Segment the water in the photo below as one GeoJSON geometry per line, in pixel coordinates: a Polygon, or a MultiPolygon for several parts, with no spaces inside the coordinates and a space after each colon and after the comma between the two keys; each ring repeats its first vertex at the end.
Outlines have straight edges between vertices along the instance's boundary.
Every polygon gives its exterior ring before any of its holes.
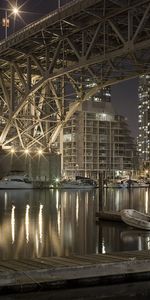
{"type": "MultiPolygon", "coordinates": [[[[135,230],[121,222],[109,222],[103,221],[96,223],[95,212],[102,208],[108,210],[118,211],[124,208],[133,208],[145,212],[150,213],[150,202],[149,198],[150,190],[146,189],[135,189],[131,190],[125,189],[108,189],[104,191],[101,197],[98,190],[90,191],[66,191],[46,190],[42,191],[38,190],[27,191],[0,191],[0,260],[4,259],[19,258],[31,258],[45,256],[57,256],[75,254],[85,255],[83,254],[102,253],[129,250],[142,250],[150,248],[150,233],[146,231],[135,230]]],[[[135,300],[139,299],[147,300],[150,296],[150,281],[145,282],[137,282],[103,286],[80,288],[64,290],[53,290],[49,291],[14,295],[1,295],[2,299],[8,300],[13,299],[23,300],[36,298],[41,300],[52,299],[77,299],[92,299],[125,300],[126,298],[135,300]]]]}
{"type": "Polygon", "coordinates": [[[5,300],[33,300],[36,296],[36,300],[92,300],[124,300],[128,299],[137,300],[149,300],[150,298],[150,285],[148,281],[145,281],[145,282],[116,284],[103,286],[88,287],[63,289],[58,289],[54,290],[29,293],[24,294],[24,293],[9,295],[2,295],[2,299],[0,296],[0,299],[5,300]]]}
{"type": "Polygon", "coordinates": [[[121,222],[109,222],[103,221],[97,223],[95,216],[97,211],[102,207],[107,210],[119,211],[124,208],[133,208],[143,212],[150,213],[150,202],[149,198],[150,190],[142,188],[133,190],[123,189],[105,189],[101,198],[98,190],[84,191],[68,191],[46,190],[36,190],[0,191],[0,260],[24,258],[32,258],[46,256],[65,256],[73,254],[77,254],[81,255],[97,253],[108,253],[116,251],[135,250],[143,250],[150,249],[150,233],[146,231],[135,230],[121,222]]]}
{"type": "Polygon", "coordinates": [[[150,213],[149,189],[141,188],[131,190],[125,189],[105,189],[101,200],[99,194],[99,190],[83,191],[69,191],[47,190],[18,190],[0,191],[0,259],[5,259],[32,258],[44,256],[58,256],[76,254],[82,255],[96,253],[105,253],[117,251],[136,250],[143,250],[150,249],[150,235],[149,231],[142,231],[131,228],[123,223],[102,221],[97,223],[95,216],[97,211],[102,208],[108,210],[118,211],[124,208],[133,208],[143,212],[150,213]]]}

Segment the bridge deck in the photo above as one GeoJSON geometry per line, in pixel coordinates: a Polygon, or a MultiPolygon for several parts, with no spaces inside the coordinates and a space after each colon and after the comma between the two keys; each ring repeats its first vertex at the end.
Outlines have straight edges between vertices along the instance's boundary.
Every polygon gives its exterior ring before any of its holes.
{"type": "Polygon", "coordinates": [[[150,251],[131,251],[129,252],[120,252],[108,254],[87,255],[83,256],[76,255],[68,257],[45,257],[33,259],[22,259],[16,260],[0,261],[0,289],[1,293],[20,292],[42,290],[47,289],[80,286],[101,285],[111,283],[132,281],[150,279],[150,251]]]}

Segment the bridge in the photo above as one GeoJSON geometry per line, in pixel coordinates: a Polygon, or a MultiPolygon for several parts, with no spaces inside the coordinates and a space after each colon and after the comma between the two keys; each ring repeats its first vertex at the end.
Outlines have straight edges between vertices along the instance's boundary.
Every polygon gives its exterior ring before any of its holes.
{"type": "Polygon", "coordinates": [[[34,149],[41,147],[51,147],[55,142],[62,129],[83,101],[87,100],[99,90],[107,86],[150,72],[150,0],[75,0],[66,5],[23,28],[23,29],[8,37],[8,39],[0,42],[0,133],[0,145],[3,149],[17,146],[21,149],[34,149]]]}

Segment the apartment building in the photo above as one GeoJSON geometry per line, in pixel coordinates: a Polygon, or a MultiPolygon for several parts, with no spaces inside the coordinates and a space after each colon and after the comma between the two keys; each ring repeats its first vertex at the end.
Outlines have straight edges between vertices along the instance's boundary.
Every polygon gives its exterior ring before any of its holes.
{"type": "Polygon", "coordinates": [[[138,126],[139,130],[138,139],[138,148],[139,156],[141,163],[141,165],[149,166],[150,168],[150,75],[143,75],[139,77],[139,87],[138,92],[139,98],[138,113],[139,111],[138,118],[138,126]]]}
{"type": "Polygon", "coordinates": [[[80,107],[70,120],[64,129],[63,136],[63,171],[66,176],[72,177],[76,175],[87,176],[94,178],[98,178],[99,172],[103,172],[104,176],[113,178],[119,175],[128,174],[136,168],[135,153],[135,145],[133,139],[130,135],[127,123],[124,117],[115,114],[110,100],[106,102],[90,101],[89,100],[80,105],[80,107]]]}

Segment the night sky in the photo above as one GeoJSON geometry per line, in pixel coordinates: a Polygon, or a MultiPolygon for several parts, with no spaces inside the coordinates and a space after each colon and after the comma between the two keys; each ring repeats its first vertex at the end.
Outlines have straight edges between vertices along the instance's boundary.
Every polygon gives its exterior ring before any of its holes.
{"type": "Polygon", "coordinates": [[[137,137],[138,131],[138,79],[134,79],[126,81],[125,81],[119,84],[112,86],[112,102],[116,112],[121,115],[125,116],[129,125],[129,129],[131,130],[131,134],[133,137],[137,137]]]}
{"type": "MultiPolygon", "coordinates": [[[[30,23],[35,20],[40,18],[44,15],[49,13],[52,10],[57,9],[59,1],[60,1],[61,5],[65,4],[71,0],[25,0],[12,1],[14,0],[0,0],[0,16],[1,20],[4,17],[5,13],[3,9],[7,9],[11,8],[11,5],[15,5],[17,2],[17,6],[20,7],[20,18],[16,17],[15,24],[13,17],[10,17],[10,27],[8,33],[9,34],[30,23]]],[[[138,132],[138,108],[137,110],[138,102],[138,79],[133,79],[128,81],[123,81],[125,82],[112,86],[112,102],[114,106],[115,111],[119,114],[125,116],[128,120],[129,128],[131,131],[132,136],[136,137],[138,132]]],[[[1,27],[0,32],[1,39],[4,38],[5,31],[1,27]]]]}

